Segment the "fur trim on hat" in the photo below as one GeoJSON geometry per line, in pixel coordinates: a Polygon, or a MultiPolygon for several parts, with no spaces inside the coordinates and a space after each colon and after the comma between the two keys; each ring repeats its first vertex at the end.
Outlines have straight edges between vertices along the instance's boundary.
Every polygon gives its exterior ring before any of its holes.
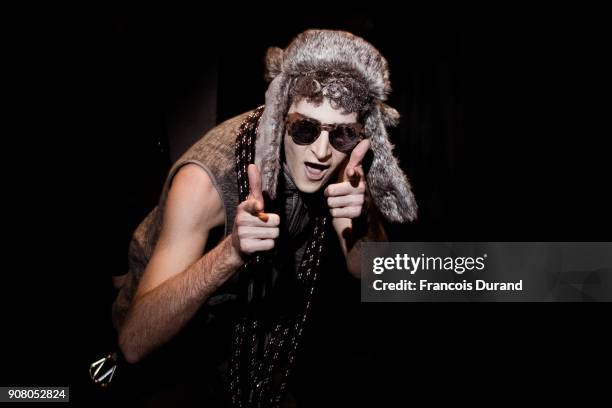
{"type": "Polygon", "coordinates": [[[364,40],[347,32],[326,30],[308,30],[298,35],[285,50],[275,47],[269,49],[266,58],[266,78],[271,81],[266,94],[265,106],[257,132],[256,149],[256,163],[262,174],[262,187],[273,200],[276,196],[277,183],[281,168],[280,157],[281,147],[283,142],[285,117],[290,105],[289,91],[296,77],[319,71],[331,71],[348,73],[367,85],[372,100],[372,104],[365,119],[365,134],[371,141],[373,159],[366,176],[373,201],[386,219],[391,222],[402,222],[413,221],[417,215],[417,205],[408,179],[401,169],[397,160],[393,155],[393,146],[389,140],[386,127],[397,125],[400,116],[396,110],[383,103],[391,91],[387,61],[373,46],[364,40]]]}

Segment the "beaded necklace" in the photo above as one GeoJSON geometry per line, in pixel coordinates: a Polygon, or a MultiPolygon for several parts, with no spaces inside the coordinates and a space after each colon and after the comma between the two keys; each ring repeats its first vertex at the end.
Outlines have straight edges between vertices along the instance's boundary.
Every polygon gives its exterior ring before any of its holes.
{"type": "MultiPolygon", "coordinates": [[[[229,372],[230,378],[230,392],[233,406],[237,408],[248,407],[278,407],[285,393],[303,331],[310,314],[313,296],[319,273],[319,268],[324,246],[326,228],[329,223],[329,215],[315,217],[313,233],[308,242],[297,272],[297,280],[301,297],[301,307],[296,313],[276,319],[268,333],[264,330],[261,313],[260,301],[257,297],[257,287],[265,273],[266,254],[255,255],[241,267],[240,274],[248,277],[247,303],[246,312],[235,324],[229,372]]],[[[240,126],[236,143],[235,155],[238,178],[239,202],[246,200],[249,193],[249,186],[247,168],[250,163],[254,163],[255,151],[256,129],[263,110],[263,105],[249,115],[240,126]]]]}

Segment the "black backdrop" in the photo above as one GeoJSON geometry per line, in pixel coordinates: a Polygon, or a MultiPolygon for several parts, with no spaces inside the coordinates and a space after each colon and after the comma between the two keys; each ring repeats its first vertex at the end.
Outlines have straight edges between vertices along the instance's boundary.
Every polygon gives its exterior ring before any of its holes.
{"type": "MultiPolygon", "coordinates": [[[[113,295],[109,277],[126,271],[127,242],[136,225],[154,205],[170,162],[212,125],[261,104],[266,85],[263,79],[263,54],[269,45],[285,46],[295,34],[309,27],[348,29],[372,42],[389,60],[394,91],[389,102],[402,113],[401,125],[391,133],[401,164],[411,179],[420,208],[420,219],[412,225],[390,227],[393,240],[584,241],[609,240],[611,201],[608,194],[611,78],[610,44],[612,40],[609,9],[593,2],[517,3],[493,6],[478,1],[461,3],[419,2],[381,7],[300,5],[296,8],[240,6],[222,11],[203,8],[185,10],[112,8],[80,14],[75,25],[56,27],[70,47],[63,55],[54,51],[46,63],[66,62],[49,114],[61,125],[44,139],[55,150],[46,150],[41,194],[49,211],[31,217],[48,234],[34,259],[27,246],[21,259],[44,262],[35,270],[60,289],[39,288],[25,291],[16,308],[34,312],[15,318],[11,345],[15,349],[4,385],[72,385],[73,401],[104,400],[105,395],[88,386],[86,364],[114,344],[109,308],[113,295]],[[40,324],[31,335],[28,321],[36,319],[40,324]]],[[[477,398],[476,380],[466,374],[471,367],[479,367],[479,379],[496,392],[523,391],[540,384],[542,373],[558,382],[571,373],[590,373],[587,363],[601,364],[608,338],[602,310],[568,305],[529,305],[359,304],[357,283],[339,278],[322,299],[319,322],[309,335],[300,382],[313,391],[303,398],[320,407],[325,392],[349,402],[409,401],[426,392],[433,400],[447,394],[477,398]],[[513,368],[522,373],[512,389],[504,376],[513,368]]],[[[7,301],[7,311],[16,303],[7,301]]]]}

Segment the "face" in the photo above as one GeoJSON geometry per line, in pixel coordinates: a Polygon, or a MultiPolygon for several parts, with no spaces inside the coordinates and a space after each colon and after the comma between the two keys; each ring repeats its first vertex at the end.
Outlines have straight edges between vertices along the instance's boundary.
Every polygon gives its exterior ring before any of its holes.
{"type": "MultiPolygon", "coordinates": [[[[341,164],[348,159],[349,153],[343,153],[333,148],[329,141],[329,132],[323,129],[320,135],[311,145],[297,145],[289,134],[285,132],[284,143],[286,166],[298,189],[303,192],[310,193],[317,191],[327,184],[341,164]]],[[[326,97],[320,105],[316,106],[305,99],[291,105],[288,113],[298,113],[304,116],[317,120],[323,124],[348,124],[357,122],[357,113],[344,114],[341,110],[333,109],[326,97]]]]}

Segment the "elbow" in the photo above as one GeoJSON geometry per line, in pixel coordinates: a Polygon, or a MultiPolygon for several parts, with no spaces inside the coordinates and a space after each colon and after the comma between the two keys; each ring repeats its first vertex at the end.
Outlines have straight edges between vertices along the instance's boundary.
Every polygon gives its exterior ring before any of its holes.
{"type": "Polygon", "coordinates": [[[125,324],[119,334],[119,340],[118,338],[119,347],[123,356],[124,360],[130,364],[134,364],[140,362],[144,356],[137,349],[134,343],[131,339],[132,335],[131,337],[127,332],[125,324]]]}

